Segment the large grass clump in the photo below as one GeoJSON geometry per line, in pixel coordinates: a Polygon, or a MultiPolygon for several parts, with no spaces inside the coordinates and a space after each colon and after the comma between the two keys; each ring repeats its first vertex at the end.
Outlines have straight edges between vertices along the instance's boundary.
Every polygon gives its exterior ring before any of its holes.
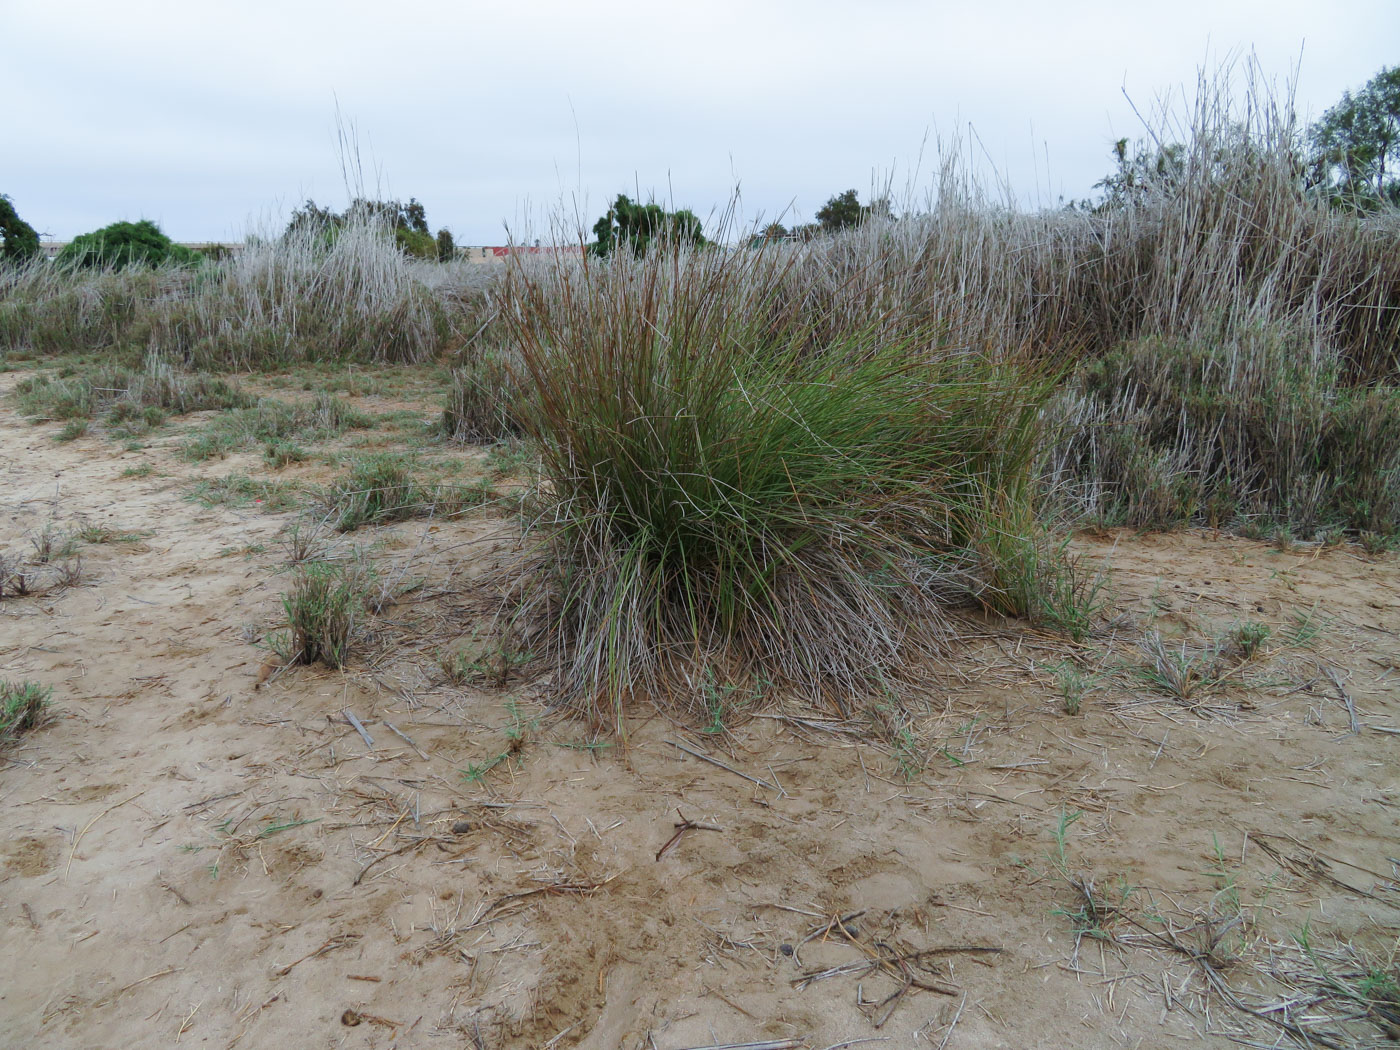
{"type": "Polygon", "coordinates": [[[559,260],[511,274],[523,371],[522,423],[539,446],[543,475],[535,521],[541,544],[527,584],[527,609],[558,661],[562,689],[597,715],[619,720],[631,694],[647,692],[699,710],[701,685],[715,674],[728,681],[773,682],[847,707],[854,695],[898,679],[909,663],[936,650],[945,633],[947,601],[976,593],[995,605],[1033,533],[1029,480],[1045,383],[1020,367],[947,346],[929,326],[891,328],[854,319],[838,337],[814,348],[810,325],[775,331],[763,300],[780,289],[785,267],[764,256],[702,251],[583,263],[559,260]]]}

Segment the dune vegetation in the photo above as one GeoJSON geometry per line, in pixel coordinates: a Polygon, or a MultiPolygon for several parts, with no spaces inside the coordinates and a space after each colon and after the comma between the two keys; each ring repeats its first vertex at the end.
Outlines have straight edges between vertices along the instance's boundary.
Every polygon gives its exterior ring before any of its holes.
{"type": "Polygon", "coordinates": [[[537,473],[523,523],[534,543],[513,592],[521,622],[557,660],[559,691],[613,720],[633,692],[691,698],[710,679],[817,694],[896,691],[906,669],[937,653],[948,607],[966,604],[1083,633],[1093,596],[1057,553],[1062,529],[1086,523],[1167,529],[1193,522],[1248,533],[1392,544],[1400,517],[1400,213],[1392,206],[1346,207],[1308,183],[1301,132],[1287,109],[1263,93],[1236,107],[1207,89],[1173,145],[1120,152],[1098,202],[1038,211],[1012,207],[985,192],[957,155],[943,166],[926,207],[863,209],[848,230],[799,238],[654,238],[632,252],[523,255],[498,268],[428,260],[400,250],[367,210],[346,212],[332,233],[303,221],[228,258],[191,265],[79,267],[32,262],[0,270],[0,350],[11,361],[80,352],[101,361],[97,373],[25,381],[29,410],[56,418],[160,418],[205,402],[252,411],[210,373],[249,373],[327,362],[452,368],[443,428],[456,441],[528,443],[537,473]]]}

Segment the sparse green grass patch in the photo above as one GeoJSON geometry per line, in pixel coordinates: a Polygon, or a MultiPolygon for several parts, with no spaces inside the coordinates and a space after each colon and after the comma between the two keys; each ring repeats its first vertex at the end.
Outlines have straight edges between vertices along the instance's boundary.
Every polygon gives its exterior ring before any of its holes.
{"type": "Polygon", "coordinates": [[[430,501],[430,495],[414,476],[412,463],[403,457],[391,455],[372,455],[357,458],[348,472],[330,486],[326,493],[329,513],[337,529],[345,533],[368,524],[380,524],[407,519],[425,513],[430,501]]]}
{"type": "Polygon", "coordinates": [[[224,413],[211,419],[199,433],[184,443],[181,451],[186,458],[196,461],[224,455],[234,450],[259,445],[275,451],[267,455],[271,463],[279,457],[276,451],[296,449],[295,440],[317,441],[340,436],[347,430],[368,428],[374,421],[335,396],[320,393],[311,403],[292,405],[270,398],[261,398],[252,406],[224,413]]]}
{"type": "Polygon", "coordinates": [[[298,445],[292,442],[279,439],[275,439],[267,442],[264,447],[263,454],[264,461],[271,469],[280,470],[292,464],[305,461],[308,457],[308,453],[298,445]]]}
{"type": "Polygon", "coordinates": [[[292,484],[253,479],[241,474],[231,474],[222,478],[199,481],[188,491],[189,498],[207,507],[227,506],[240,507],[258,503],[266,511],[284,511],[294,509],[298,504],[299,487],[292,484]]]}
{"type": "Polygon", "coordinates": [[[124,531],[106,526],[83,524],[72,534],[76,540],[88,544],[133,544],[138,543],[144,538],[141,533],[124,531]]]}
{"type": "Polygon", "coordinates": [[[120,441],[140,437],[163,425],[170,415],[181,415],[196,411],[238,408],[253,401],[222,378],[180,371],[158,354],[149,354],[143,367],[135,370],[109,364],[77,368],[69,365],[56,374],[43,373],[20,380],[13,397],[21,412],[36,420],[65,420],[57,440],[70,441],[86,433],[89,425],[104,413],[103,424],[109,436],[120,441]]]}
{"type": "Polygon", "coordinates": [[[328,521],[341,532],[348,532],[364,526],[384,524],[437,514],[450,515],[504,499],[484,478],[465,483],[447,483],[442,480],[443,468],[395,453],[361,453],[340,458],[349,465],[346,472],[322,491],[320,498],[328,521]]]}

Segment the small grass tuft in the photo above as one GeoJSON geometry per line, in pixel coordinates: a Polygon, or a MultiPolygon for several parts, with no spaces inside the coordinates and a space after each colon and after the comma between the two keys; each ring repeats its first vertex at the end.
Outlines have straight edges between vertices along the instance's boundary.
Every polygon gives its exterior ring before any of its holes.
{"type": "Polygon", "coordinates": [[[1228,645],[1237,653],[1242,660],[1251,660],[1260,655],[1272,632],[1268,624],[1258,621],[1244,621],[1231,626],[1227,634],[1228,645]]]}
{"type": "Polygon", "coordinates": [[[353,568],[325,562],[309,562],[296,567],[291,591],[283,596],[287,628],[271,640],[279,656],[291,663],[310,664],[318,662],[332,668],[342,667],[348,658],[355,630],[363,607],[365,585],[360,573],[353,568]]]}
{"type": "Polygon", "coordinates": [[[512,671],[530,662],[534,657],[533,652],[516,650],[504,637],[482,641],[475,637],[461,650],[446,650],[438,653],[437,664],[449,683],[456,686],[484,682],[503,687],[508,681],[512,671]]]}
{"type": "Polygon", "coordinates": [[[362,526],[405,520],[424,512],[429,502],[429,495],[415,479],[411,462],[397,455],[378,454],[357,458],[348,472],[332,484],[326,496],[331,520],[340,532],[350,532],[362,526]]]}
{"type": "Polygon", "coordinates": [[[1293,613],[1288,627],[1282,632],[1281,637],[1284,643],[1292,647],[1306,647],[1311,645],[1323,631],[1325,624],[1315,605],[1310,609],[1293,613]]]}
{"type": "Polygon", "coordinates": [[[453,370],[451,387],[442,414],[440,426],[443,434],[451,441],[475,444],[491,444],[518,436],[522,430],[517,402],[521,396],[520,381],[508,360],[498,353],[484,352],[464,366],[453,370]]]}
{"type": "Polygon", "coordinates": [[[141,542],[141,534],[133,532],[127,532],[107,526],[88,524],[84,523],[74,532],[74,538],[82,543],[94,545],[115,544],[135,544],[141,542]]]}
{"type": "Polygon", "coordinates": [[[11,742],[21,734],[37,726],[51,696],[51,687],[41,686],[38,682],[0,680],[0,745],[11,742]]]}
{"type": "Polygon", "coordinates": [[[1079,714],[1084,700],[1097,681],[1096,677],[1086,672],[1072,661],[1065,660],[1056,666],[1055,671],[1057,686],[1060,693],[1064,713],[1071,716],[1079,714]]]}
{"type": "Polygon", "coordinates": [[[281,544],[286,556],[286,563],[295,567],[310,562],[323,560],[326,545],[325,526],[324,521],[313,519],[304,519],[293,522],[281,532],[281,544]]]}
{"type": "Polygon", "coordinates": [[[1184,641],[1178,646],[1172,646],[1165,642],[1158,631],[1150,631],[1138,644],[1147,660],[1140,668],[1141,675],[1160,692],[1183,703],[1190,703],[1202,692],[1218,684],[1222,677],[1222,642],[1216,641],[1199,648],[1193,648],[1184,641]]]}
{"type": "Polygon", "coordinates": [[[292,464],[305,461],[308,457],[308,453],[294,442],[278,439],[268,441],[264,446],[263,455],[264,462],[274,470],[280,470],[292,464]]]}
{"type": "Polygon", "coordinates": [[[54,436],[55,441],[61,443],[71,442],[85,435],[89,427],[88,420],[74,419],[68,421],[54,436]]]}
{"type": "Polygon", "coordinates": [[[1070,864],[1069,834],[1071,826],[1083,816],[1082,811],[1068,811],[1062,807],[1050,832],[1054,847],[1049,856],[1050,876],[1065,883],[1074,896],[1072,905],[1052,909],[1052,914],[1068,919],[1073,926],[1076,942],[1084,937],[1101,940],[1112,940],[1112,928],[1136,889],[1120,878],[1115,900],[1110,900],[1089,875],[1073,873],[1070,864]]]}

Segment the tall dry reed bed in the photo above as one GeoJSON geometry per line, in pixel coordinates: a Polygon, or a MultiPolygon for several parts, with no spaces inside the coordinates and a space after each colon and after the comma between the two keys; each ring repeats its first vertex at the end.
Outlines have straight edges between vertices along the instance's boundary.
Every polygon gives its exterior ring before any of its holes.
{"type": "Polygon", "coordinates": [[[1041,464],[1053,513],[1157,528],[1195,521],[1228,526],[1396,535],[1400,523],[1400,215],[1392,209],[1361,215],[1335,209],[1304,186],[1300,134],[1288,108],[1255,91],[1238,108],[1207,84],[1185,126],[1164,123],[1155,136],[1165,162],[1137,172],[1098,206],[1025,212],[988,197],[957,158],[942,169],[935,201],[917,215],[789,249],[794,256],[767,320],[777,332],[808,322],[816,345],[858,318],[885,326],[940,324],[956,340],[995,356],[1009,349],[1045,360],[1065,377],[1047,413],[1056,433],[1041,464]]]}
{"type": "Polygon", "coordinates": [[[601,262],[560,260],[512,270],[501,292],[524,376],[520,421],[539,447],[544,475],[533,522],[540,544],[525,583],[526,622],[545,626],[538,642],[557,656],[561,687],[602,717],[617,718],[631,694],[648,694],[700,709],[707,691],[774,684],[838,702],[897,680],[910,661],[935,651],[945,632],[947,602],[976,595],[989,604],[1015,604],[1033,532],[1030,485],[1038,422],[1049,384],[1023,364],[953,347],[928,325],[888,325],[867,318],[816,316],[789,330],[773,329],[794,259],[763,252],[673,252],[601,262]]]}
{"type": "Polygon", "coordinates": [[[236,370],[282,367],[308,361],[343,360],[392,363],[428,361],[458,346],[478,328],[485,299],[479,275],[465,265],[445,266],[406,259],[382,230],[364,222],[349,224],[332,239],[311,228],[268,240],[251,240],[237,256],[191,268],[74,271],[42,261],[0,271],[0,349],[45,353],[102,350],[154,350],[201,368],[236,370]]]}

